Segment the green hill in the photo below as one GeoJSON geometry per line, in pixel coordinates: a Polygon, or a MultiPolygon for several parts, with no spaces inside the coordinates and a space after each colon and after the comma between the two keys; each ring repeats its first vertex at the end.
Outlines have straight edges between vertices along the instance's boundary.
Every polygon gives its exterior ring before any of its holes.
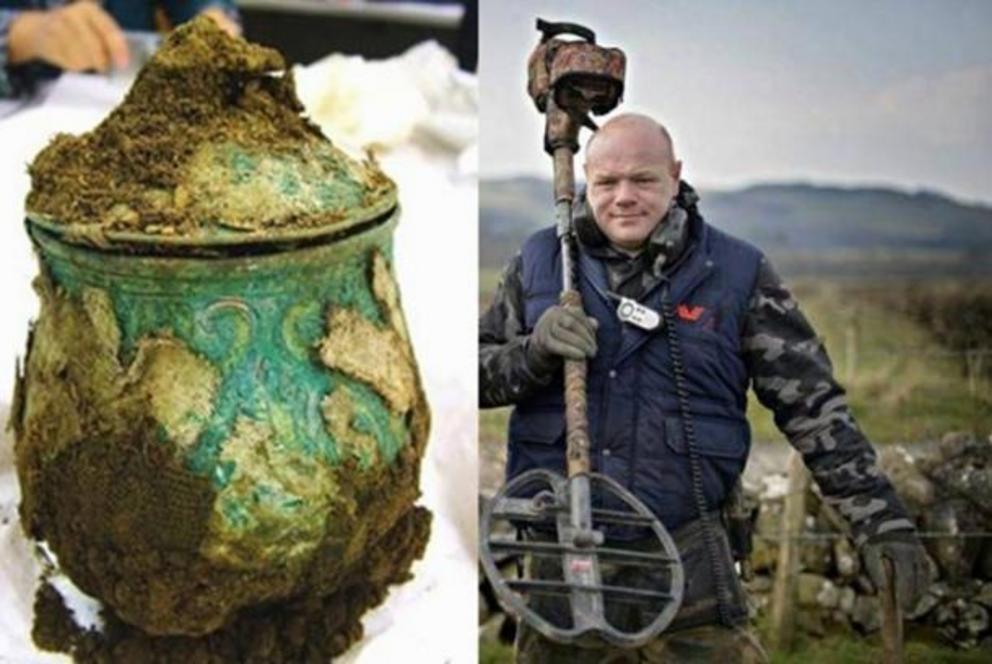
{"type": "MultiPolygon", "coordinates": [[[[927,191],[910,192],[881,188],[846,188],[787,183],[758,185],[735,191],[701,191],[700,210],[709,222],[759,246],[773,258],[783,272],[793,274],[842,273],[853,276],[868,274],[915,275],[992,274],[992,207],[960,203],[939,193],[927,191]]],[[[481,264],[484,269],[500,266],[516,249],[524,237],[541,226],[552,223],[553,207],[551,182],[543,178],[521,177],[496,180],[483,180],[480,186],[481,264]]]]}

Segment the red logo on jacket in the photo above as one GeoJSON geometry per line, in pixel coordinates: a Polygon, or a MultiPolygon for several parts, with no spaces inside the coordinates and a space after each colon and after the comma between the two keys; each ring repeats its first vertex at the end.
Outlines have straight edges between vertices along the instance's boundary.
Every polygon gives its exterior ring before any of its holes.
{"type": "Polygon", "coordinates": [[[704,312],[705,308],[701,306],[691,306],[684,304],[679,304],[677,307],[677,315],[683,320],[693,322],[697,321],[704,312]]]}

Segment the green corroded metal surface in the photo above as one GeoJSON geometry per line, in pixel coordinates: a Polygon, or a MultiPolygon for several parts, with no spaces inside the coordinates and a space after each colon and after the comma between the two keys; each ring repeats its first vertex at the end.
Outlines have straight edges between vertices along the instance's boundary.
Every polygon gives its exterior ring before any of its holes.
{"type": "Polygon", "coordinates": [[[291,152],[280,154],[228,143],[218,145],[206,144],[199,149],[192,159],[183,186],[190,202],[188,206],[199,218],[212,221],[211,228],[226,227],[245,230],[253,230],[261,219],[300,217],[305,218],[328,213],[345,215],[350,210],[360,210],[366,203],[367,188],[365,167],[344,157],[331,144],[324,141],[312,141],[291,152]]]}
{"type": "Polygon", "coordinates": [[[185,444],[178,445],[190,472],[210,478],[218,496],[216,507],[218,556],[245,561],[259,559],[257,541],[243,555],[237,551],[241,538],[298,538],[302,554],[316,546],[325,527],[326,509],[338,486],[335,474],[349,456],[360,470],[391,463],[408,440],[407,413],[396,412],[372,384],[328,367],[319,354],[321,341],[327,333],[329,311],[349,310],[378,328],[389,325],[388,315],[373,291],[373,256],[391,260],[391,234],[399,213],[365,231],[329,244],[258,255],[218,258],[140,256],[98,251],[69,244],[28,223],[50,280],[79,302],[99,291],[107,294],[119,332],[119,360],[125,368],[135,362],[148,338],[180,341],[215,377],[208,404],[190,408],[159,428],[160,445],[178,440],[177,432],[193,432],[185,444]],[[347,426],[358,437],[374,441],[374,448],[347,445],[334,437],[324,409],[329,394],[348,405],[347,426]]]}

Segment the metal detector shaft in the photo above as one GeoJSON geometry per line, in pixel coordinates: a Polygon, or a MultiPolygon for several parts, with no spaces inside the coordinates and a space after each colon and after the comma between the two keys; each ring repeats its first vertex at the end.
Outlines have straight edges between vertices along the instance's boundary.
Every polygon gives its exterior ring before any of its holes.
{"type": "MultiPolygon", "coordinates": [[[[569,509],[567,515],[561,515],[558,529],[566,541],[571,540],[580,548],[589,548],[589,552],[570,552],[563,556],[565,581],[571,585],[571,604],[574,624],[581,629],[591,628],[602,622],[604,607],[603,593],[595,589],[602,585],[598,558],[592,551],[596,543],[593,525],[589,473],[591,469],[586,390],[587,364],[585,360],[566,359],[564,363],[564,387],[567,472],[569,480],[569,509]]],[[[582,310],[582,298],[577,286],[577,277],[573,251],[572,207],[574,199],[574,143],[580,127],[574,116],[558,108],[553,99],[548,101],[547,118],[550,132],[566,138],[552,150],[557,225],[562,265],[562,291],[559,302],[564,306],[582,310]]]]}
{"type": "MultiPolygon", "coordinates": [[[[565,360],[564,367],[567,472],[569,479],[590,473],[590,443],[588,427],[586,388],[587,365],[584,360],[565,360]]],[[[573,290],[562,293],[561,303],[566,306],[575,306],[581,309],[581,300],[577,291],[573,290]]]]}
{"type": "MultiPolygon", "coordinates": [[[[574,146],[581,125],[574,116],[562,109],[551,99],[547,104],[548,133],[556,138],[552,153],[554,173],[554,187],[557,233],[559,239],[562,268],[562,292],[559,302],[564,306],[571,306],[582,310],[582,301],[578,288],[573,244],[572,209],[575,193],[574,162],[574,146]]],[[[569,477],[590,472],[588,423],[586,401],[586,361],[567,359],[564,364],[567,472],[569,477]]]]}
{"type": "Polygon", "coordinates": [[[601,625],[605,609],[599,561],[595,547],[598,542],[593,529],[590,483],[588,471],[577,475],[569,475],[568,486],[570,503],[568,514],[562,516],[559,533],[565,533],[566,541],[571,540],[575,550],[563,554],[563,575],[566,582],[571,585],[571,605],[573,625],[582,631],[601,625]]]}

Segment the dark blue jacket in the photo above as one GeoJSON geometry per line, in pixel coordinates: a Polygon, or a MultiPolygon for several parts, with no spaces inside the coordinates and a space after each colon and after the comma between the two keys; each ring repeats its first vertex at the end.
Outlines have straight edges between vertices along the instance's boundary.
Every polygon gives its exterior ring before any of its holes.
{"type": "MultiPolygon", "coordinates": [[[[660,327],[650,333],[618,321],[615,302],[609,298],[606,268],[601,262],[580,251],[578,279],[586,312],[598,320],[597,353],[588,366],[588,404],[593,470],[608,475],[625,486],[653,510],[667,528],[674,529],[695,517],[690,472],[666,332],[660,327]]],[[[706,224],[699,216],[692,216],[690,231],[692,242],[672,272],[640,301],[660,313],[663,294],[670,300],[677,322],[697,448],[702,458],[703,484],[709,510],[720,506],[743,469],[750,445],[750,431],[745,414],[749,379],[740,348],[741,328],[761,258],[759,250],[706,224]]],[[[562,372],[546,388],[517,404],[510,418],[508,479],[535,467],[565,472],[562,372]]],[[[561,260],[553,227],[530,236],[521,251],[526,332],[530,333],[543,311],[557,303],[561,287],[561,260]]]]}

